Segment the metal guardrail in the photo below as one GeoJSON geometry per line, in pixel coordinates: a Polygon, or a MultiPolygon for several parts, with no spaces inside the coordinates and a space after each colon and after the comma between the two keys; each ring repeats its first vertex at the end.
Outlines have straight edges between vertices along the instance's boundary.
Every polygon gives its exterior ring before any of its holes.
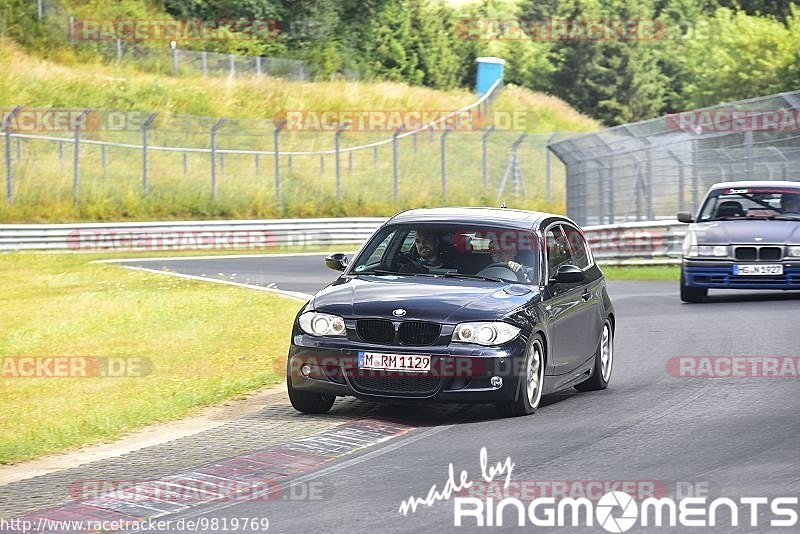
{"type": "MultiPolygon", "coordinates": [[[[167,250],[257,250],[274,247],[316,247],[330,245],[350,245],[364,242],[387,218],[355,218],[286,219],[270,220],[103,223],[43,225],[33,224],[0,224],[0,250],[58,250],[82,252],[147,252],[167,250]]],[[[595,258],[602,264],[665,264],[679,262],[686,224],[668,222],[643,222],[583,227],[595,258]]]]}

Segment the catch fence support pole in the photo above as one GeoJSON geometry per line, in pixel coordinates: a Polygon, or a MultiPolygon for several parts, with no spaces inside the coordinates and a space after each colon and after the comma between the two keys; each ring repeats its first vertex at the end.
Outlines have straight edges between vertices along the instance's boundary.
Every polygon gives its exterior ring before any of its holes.
{"type": "Polygon", "coordinates": [[[59,141],[58,145],[59,147],[59,154],[61,172],[65,170],[65,146],[63,141],[59,141]]]}
{"type": "Polygon", "coordinates": [[[325,172],[325,160],[324,155],[321,155],[320,158],[320,175],[323,176],[324,176],[325,172]]]}
{"type": "Polygon", "coordinates": [[[443,201],[446,201],[447,195],[447,173],[446,150],[446,141],[447,137],[450,133],[452,131],[452,127],[448,127],[442,135],[441,138],[441,177],[442,197],[443,201]]]}
{"type": "Polygon", "coordinates": [[[102,146],[101,144],[101,159],[102,173],[104,177],[106,176],[107,166],[107,145],[103,144],[102,146]]]}
{"type": "Polygon", "coordinates": [[[280,177],[280,139],[279,139],[281,131],[285,128],[287,122],[285,119],[280,121],[273,132],[274,140],[274,159],[275,189],[276,201],[279,209],[282,209],[281,178],[280,177]]]}
{"type": "Polygon", "coordinates": [[[744,132],[744,139],[746,159],[746,174],[748,180],[753,180],[754,167],[753,158],[753,130],[748,130],[744,132]]]}
{"type": "Polygon", "coordinates": [[[122,43],[121,39],[116,39],[116,59],[118,63],[121,62],[122,58],[122,51],[123,53],[122,47],[122,43]]]}
{"type": "Polygon", "coordinates": [[[83,126],[83,121],[88,113],[92,110],[86,108],[82,113],[77,120],[76,123],[74,142],[73,178],[73,199],[76,204],[79,200],[79,160],[80,138],[81,129],[83,126]]]}
{"type": "Polygon", "coordinates": [[[204,78],[207,74],[207,51],[202,51],[201,54],[201,69],[202,75],[204,78]]]}
{"type": "Polygon", "coordinates": [[[43,0],[37,0],[37,21],[41,21],[43,17],[43,0]]]}
{"type": "Polygon", "coordinates": [[[667,151],[668,155],[674,159],[678,166],[679,177],[678,192],[678,211],[684,211],[685,207],[685,168],[682,159],[671,150],[667,151]]]}
{"type": "Polygon", "coordinates": [[[217,150],[217,132],[222,127],[225,122],[224,118],[217,121],[212,128],[210,133],[211,137],[211,191],[212,199],[216,199],[217,187],[216,162],[217,150]]]}
{"type": "Polygon", "coordinates": [[[483,194],[486,194],[488,189],[488,144],[491,133],[495,130],[495,126],[488,126],[485,130],[482,136],[482,188],[483,194]]]}
{"type": "Polygon", "coordinates": [[[157,112],[150,115],[143,124],[141,128],[142,130],[142,184],[143,194],[146,196],[149,192],[149,178],[148,174],[149,170],[148,153],[148,130],[150,126],[159,114],[157,112]]]}
{"type": "Polygon", "coordinates": [[[396,203],[399,199],[399,143],[398,136],[402,133],[403,129],[402,127],[395,131],[392,137],[393,155],[393,174],[394,196],[394,200],[396,203]]]}
{"type": "Polygon", "coordinates": [[[188,152],[184,152],[183,155],[183,173],[184,175],[188,174],[188,152]]]}
{"type": "Polygon", "coordinates": [[[22,106],[16,106],[6,117],[2,126],[4,131],[5,139],[6,174],[6,186],[7,200],[10,205],[13,201],[14,191],[14,186],[13,165],[11,153],[11,122],[16,114],[22,109],[22,106]]]}
{"type": "Polygon", "coordinates": [[[341,171],[340,152],[341,136],[348,127],[350,123],[342,123],[335,133],[335,162],[336,184],[336,193],[337,199],[341,198],[341,171]]]}
{"type": "Polygon", "coordinates": [[[552,197],[551,180],[551,151],[548,146],[558,137],[558,133],[553,133],[550,137],[547,142],[546,151],[545,149],[546,163],[546,198],[549,203],[552,197]]]}
{"type": "Polygon", "coordinates": [[[174,76],[178,76],[178,52],[177,45],[173,42],[171,47],[172,57],[172,72],[174,76]]]}

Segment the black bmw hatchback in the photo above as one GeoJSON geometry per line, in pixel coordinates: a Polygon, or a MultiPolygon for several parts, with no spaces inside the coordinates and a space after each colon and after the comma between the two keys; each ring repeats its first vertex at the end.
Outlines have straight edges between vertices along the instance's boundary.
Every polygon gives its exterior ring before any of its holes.
{"type": "Polygon", "coordinates": [[[582,390],[606,389],[612,372],[615,317],[604,279],[577,224],[559,215],[500,208],[437,208],[405,211],[388,220],[361,248],[350,262],[344,254],[329,255],[325,264],[344,273],[317,294],[302,309],[295,320],[287,364],[287,388],[292,405],[301,412],[323,413],[329,410],[338,396],[352,396],[377,401],[495,403],[503,415],[523,415],[535,412],[543,395],[573,387],[582,390]]]}

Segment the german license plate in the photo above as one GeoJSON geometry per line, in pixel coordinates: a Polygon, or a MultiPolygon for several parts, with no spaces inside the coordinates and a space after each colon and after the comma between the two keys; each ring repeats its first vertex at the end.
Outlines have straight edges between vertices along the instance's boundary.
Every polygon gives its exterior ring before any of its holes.
{"type": "Polygon", "coordinates": [[[422,355],[392,354],[369,352],[358,352],[358,363],[359,369],[384,370],[411,372],[430,372],[431,366],[431,357],[422,355]]]}
{"type": "Polygon", "coordinates": [[[740,276],[758,276],[781,275],[783,274],[783,264],[760,264],[756,265],[752,264],[735,264],[733,267],[733,274],[740,276]]]}

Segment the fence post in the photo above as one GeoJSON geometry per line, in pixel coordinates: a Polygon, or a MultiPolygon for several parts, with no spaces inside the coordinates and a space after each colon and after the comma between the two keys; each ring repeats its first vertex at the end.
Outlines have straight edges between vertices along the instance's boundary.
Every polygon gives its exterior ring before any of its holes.
{"type": "Polygon", "coordinates": [[[254,157],[255,171],[255,175],[258,176],[260,171],[260,156],[257,152],[254,157]]]}
{"type": "Polygon", "coordinates": [[[9,204],[13,203],[14,189],[13,164],[11,157],[11,121],[16,114],[22,109],[22,106],[16,106],[6,117],[3,124],[3,129],[5,133],[5,145],[7,189],[7,199],[9,204]]]}
{"type": "Polygon", "coordinates": [[[214,125],[211,130],[211,153],[211,189],[212,199],[216,199],[217,185],[216,166],[217,144],[217,131],[221,128],[225,121],[225,119],[221,117],[214,125]]]}
{"type": "Polygon", "coordinates": [[[235,62],[234,55],[232,54],[228,54],[229,64],[229,73],[231,77],[235,77],[235,62]]]}
{"type": "Polygon", "coordinates": [[[201,69],[202,75],[204,78],[207,74],[207,51],[202,51],[201,54],[201,69]]]}
{"type": "Polygon", "coordinates": [[[174,40],[171,42],[172,62],[172,72],[174,76],[178,76],[178,52],[177,45],[174,40]]]}
{"type": "Polygon", "coordinates": [[[609,217],[608,221],[610,225],[615,223],[615,190],[614,167],[614,159],[610,157],[609,164],[607,171],[607,175],[609,196],[609,217]]]}
{"type": "Polygon", "coordinates": [[[552,197],[551,194],[551,152],[549,146],[557,137],[559,133],[553,133],[547,141],[547,145],[545,150],[546,162],[546,199],[549,203],[552,197]]]}
{"type": "Polygon", "coordinates": [[[340,152],[340,148],[341,136],[350,124],[346,122],[339,126],[335,134],[335,162],[336,184],[336,193],[337,199],[341,197],[341,175],[340,152]]]}
{"type": "Polygon", "coordinates": [[[90,111],[90,109],[85,109],[77,120],[76,124],[74,142],[73,178],[73,199],[76,204],[79,200],[79,158],[80,138],[80,134],[83,124],[83,120],[90,111]]]}
{"type": "Polygon", "coordinates": [[[324,155],[321,155],[320,158],[320,175],[323,176],[324,176],[325,172],[325,160],[324,155]]]}
{"type": "Polygon", "coordinates": [[[746,159],[746,173],[748,181],[753,179],[754,164],[753,166],[753,130],[748,130],[744,132],[745,155],[746,159]]]}
{"type": "Polygon", "coordinates": [[[58,146],[59,146],[59,150],[60,168],[62,172],[65,170],[65,148],[64,143],[63,141],[59,141],[58,146]]]}
{"type": "Polygon", "coordinates": [[[117,63],[121,62],[122,58],[122,42],[120,38],[116,39],[116,57],[117,63]]]}
{"type": "Polygon", "coordinates": [[[398,136],[403,132],[404,128],[402,126],[394,132],[392,137],[393,155],[393,175],[394,197],[396,203],[399,199],[399,143],[398,136]]]}
{"type": "Polygon", "coordinates": [[[288,173],[291,175],[293,172],[293,157],[290,153],[287,157],[287,161],[288,173]]]}
{"type": "Polygon", "coordinates": [[[605,200],[604,196],[605,184],[605,167],[600,158],[594,160],[598,175],[597,186],[598,184],[598,199],[597,197],[598,207],[597,214],[598,220],[598,224],[603,224],[605,219],[605,200]]]}
{"type": "Polygon", "coordinates": [[[103,144],[102,146],[101,144],[101,160],[102,172],[104,178],[106,176],[107,166],[107,145],[103,144]]]}
{"type": "Polygon", "coordinates": [[[284,119],[277,124],[273,133],[274,139],[274,147],[275,189],[276,199],[279,209],[282,209],[281,180],[280,179],[280,143],[279,139],[280,133],[287,123],[288,122],[284,119]]]}
{"type": "Polygon", "coordinates": [[[261,56],[256,56],[255,60],[256,70],[256,75],[260,77],[262,73],[261,62],[261,56]]]}
{"type": "Polygon", "coordinates": [[[142,125],[142,151],[143,149],[142,158],[142,182],[143,194],[147,195],[149,191],[149,180],[148,173],[149,169],[148,160],[148,130],[153,121],[155,120],[158,115],[158,111],[149,116],[142,125]]]}
{"type": "Polygon", "coordinates": [[[482,137],[482,189],[484,196],[487,192],[488,188],[488,143],[489,137],[494,130],[496,126],[490,126],[486,128],[482,137]]]}
{"type": "Polygon", "coordinates": [[[667,152],[678,164],[679,179],[678,190],[678,211],[684,211],[685,203],[685,170],[682,159],[674,153],[670,148],[667,152]]]}
{"type": "Polygon", "coordinates": [[[74,16],[70,15],[72,16],[69,16],[69,31],[70,43],[73,44],[76,42],[75,33],[74,21],[74,16]]]}
{"type": "Polygon", "coordinates": [[[183,173],[184,175],[188,174],[188,153],[184,151],[183,156],[183,173]]]}
{"type": "Polygon", "coordinates": [[[37,21],[41,21],[43,17],[43,0],[37,0],[37,21]]]}
{"type": "Polygon", "coordinates": [[[446,201],[447,195],[447,176],[446,153],[446,139],[452,130],[452,127],[447,127],[443,133],[441,137],[441,177],[442,197],[443,201],[446,201]]]}

